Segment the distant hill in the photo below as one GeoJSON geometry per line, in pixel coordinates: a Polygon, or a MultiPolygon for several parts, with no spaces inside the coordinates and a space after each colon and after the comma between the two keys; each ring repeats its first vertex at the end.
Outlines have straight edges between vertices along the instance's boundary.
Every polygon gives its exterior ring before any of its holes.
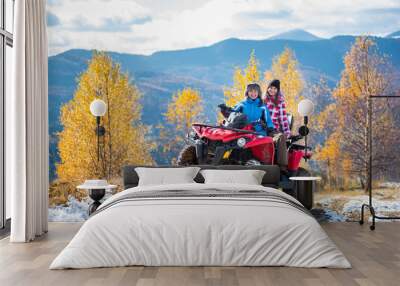
{"type": "Polygon", "coordinates": [[[394,32],[390,34],[387,35],[386,38],[390,38],[399,39],[400,37],[400,31],[395,31],[397,32],[394,32]]]}
{"type": "Polygon", "coordinates": [[[322,38],[316,36],[311,33],[301,29],[296,29],[275,35],[267,39],[272,40],[285,40],[304,41],[312,41],[321,40],[322,38]]]}
{"type": "MultiPolygon", "coordinates": [[[[121,64],[122,70],[128,72],[131,76],[132,80],[143,94],[142,101],[143,106],[142,121],[149,125],[157,125],[160,121],[172,94],[178,90],[187,86],[198,89],[203,95],[206,115],[211,121],[215,121],[217,111],[215,106],[223,101],[223,87],[232,84],[233,69],[237,66],[242,67],[246,66],[251,51],[255,50],[256,56],[260,63],[260,68],[262,72],[270,67],[273,57],[281,53],[285,47],[291,47],[300,63],[300,67],[307,82],[313,82],[318,80],[322,74],[328,78],[330,85],[335,85],[343,68],[343,57],[355,40],[354,36],[338,36],[330,39],[323,39],[314,41],[277,39],[273,40],[251,40],[229,39],[216,43],[210,46],[183,50],[157,52],[149,56],[109,52],[113,60],[121,64]]],[[[49,57],[49,123],[52,175],[54,175],[54,163],[57,159],[56,138],[55,134],[61,130],[59,119],[60,106],[72,99],[76,84],[77,77],[85,70],[93,52],[89,50],[79,50],[75,49],[49,57]]],[[[395,67],[400,67],[400,40],[389,38],[375,38],[381,52],[389,55],[395,67]]]]}

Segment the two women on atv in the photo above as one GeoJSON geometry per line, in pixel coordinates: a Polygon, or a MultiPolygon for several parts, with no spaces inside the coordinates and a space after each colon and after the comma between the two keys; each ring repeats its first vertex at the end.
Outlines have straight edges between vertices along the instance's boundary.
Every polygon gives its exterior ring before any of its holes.
{"type": "Polygon", "coordinates": [[[252,124],[255,131],[262,135],[266,136],[274,130],[274,126],[270,116],[270,112],[268,110],[261,97],[261,90],[259,84],[249,84],[246,89],[245,95],[245,99],[232,108],[227,107],[224,105],[220,105],[221,109],[227,109],[231,112],[236,112],[241,113],[245,115],[248,122],[252,124]]]}
{"type": "Polygon", "coordinates": [[[289,123],[286,111],[286,107],[284,99],[280,91],[280,81],[276,79],[269,83],[264,99],[261,96],[261,89],[259,85],[255,83],[249,84],[246,89],[245,95],[245,99],[232,108],[228,107],[224,104],[219,105],[222,113],[231,112],[238,112],[246,115],[248,122],[252,123],[254,130],[262,135],[267,136],[274,137],[276,143],[277,153],[277,164],[281,167],[282,171],[286,171],[288,163],[288,155],[286,143],[287,138],[290,136],[290,130],[289,123]]]}

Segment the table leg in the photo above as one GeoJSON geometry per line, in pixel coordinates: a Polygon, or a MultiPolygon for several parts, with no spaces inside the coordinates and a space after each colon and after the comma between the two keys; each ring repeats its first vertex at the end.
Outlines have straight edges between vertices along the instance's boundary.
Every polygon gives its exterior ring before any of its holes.
{"type": "Polygon", "coordinates": [[[90,205],[88,210],[89,216],[94,212],[95,212],[100,205],[101,205],[100,200],[104,197],[105,193],[105,189],[90,189],[89,192],[89,196],[93,201],[94,202],[90,205]]]}
{"type": "Polygon", "coordinates": [[[306,180],[302,181],[296,181],[297,185],[296,190],[297,194],[297,198],[304,206],[305,207],[310,210],[313,206],[313,194],[315,187],[315,182],[310,180],[306,180]]]}

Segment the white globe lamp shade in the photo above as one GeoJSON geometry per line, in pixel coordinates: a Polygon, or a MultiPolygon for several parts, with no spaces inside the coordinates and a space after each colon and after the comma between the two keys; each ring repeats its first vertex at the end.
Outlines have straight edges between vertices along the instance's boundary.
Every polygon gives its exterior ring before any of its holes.
{"type": "Polygon", "coordinates": [[[106,104],[103,100],[97,99],[94,99],[90,105],[90,110],[93,116],[99,117],[100,116],[104,116],[106,112],[107,108],[106,104]]]}
{"type": "Polygon", "coordinates": [[[298,105],[298,113],[302,116],[308,116],[312,114],[314,110],[314,105],[312,101],[308,99],[304,99],[300,101],[298,105]]]}

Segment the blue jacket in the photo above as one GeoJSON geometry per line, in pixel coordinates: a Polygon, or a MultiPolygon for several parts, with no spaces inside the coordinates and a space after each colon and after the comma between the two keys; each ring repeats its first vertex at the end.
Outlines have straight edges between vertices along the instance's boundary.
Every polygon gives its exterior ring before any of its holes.
{"type": "Polygon", "coordinates": [[[255,131],[260,133],[267,136],[267,133],[262,126],[261,121],[265,122],[268,128],[274,128],[274,125],[271,119],[269,109],[262,103],[260,98],[257,98],[254,100],[248,97],[244,100],[236,105],[233,109],[234,112],[239,112],[245,114],[247,117],[248,121],[252,123],[255,129],[255,131]]]}

